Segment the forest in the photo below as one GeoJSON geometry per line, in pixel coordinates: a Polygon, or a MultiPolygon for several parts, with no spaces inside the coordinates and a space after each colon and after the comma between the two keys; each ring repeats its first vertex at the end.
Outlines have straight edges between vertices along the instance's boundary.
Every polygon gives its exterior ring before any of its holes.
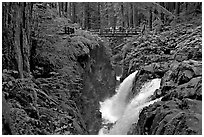
{"type": "Polygon", "coordinates": [[[179,135],[202,134],[202,2],[2,2],[2,118],[2,135],[102,135],[106,134],[145,135],[179,135]],[[146,96],[140,98],[140,92],[146,96]]]}

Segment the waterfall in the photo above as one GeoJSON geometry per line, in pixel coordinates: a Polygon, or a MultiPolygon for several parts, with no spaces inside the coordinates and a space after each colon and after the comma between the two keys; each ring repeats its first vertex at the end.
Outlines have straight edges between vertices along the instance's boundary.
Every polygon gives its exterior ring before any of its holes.
{"type": "Polygon", "coordinates": [[[136,74],[139,71],[135,71],[135,72],[129,75],[120,85],[116,92],[117,92],[114,96],[110,98],[105,100],[104,102],[100,102],[101,107],[100,111],[102,112],[102,116],[105,120],[109,120],[106,122],[110,122],[113,123],[121,117],[127,104],[126,102],[126,98],[128,94],[132,87],[132,83],[136,74]]]}
{"type": "Polygon", "coordinates": [[[157,78],[145,83],[140,90],[140,91],[133,99],[128,102],[127,101],[127,97],[129,93],[132,89],[132,84],[134,79],[137,72],[137,71],[128,76],[120,85],[118,91],[114,96],[110,98],[105,100],[104,102],[100,102],[101,107],[100,110],[102,114],[102,117],[104,120],[103,124],[105,125],[109,124],[113,124],[113,127],[110,129],[106,129],[109,127],[105,126],[99,131],[100,136],[102,134],[120,135],[127,134],[128,131],[133,123],[137,123],[138,119],[139,119],[139,115],[141,111],[144,107],[154,103],[155,102],[161,100],[161,98],[151,101],[151,95],[153,95],[156,89],[159,89],[161,80],[157,78]]]}

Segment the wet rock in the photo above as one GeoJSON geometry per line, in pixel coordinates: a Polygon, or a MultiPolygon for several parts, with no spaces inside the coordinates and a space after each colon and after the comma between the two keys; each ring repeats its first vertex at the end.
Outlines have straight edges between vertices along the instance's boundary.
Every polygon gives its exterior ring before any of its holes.
{"type": "Polygon", "coordinates": [[[180,99],[185,98],[189,98],[198,100],[202,100],[202,77],[198,77],[191,79],[189,82],[178,86],[177,88],[170,90],[166,90],[166,92],[163,88],[162,91],[161,91],[164,96],[165,97],[161,100],[171,100],[173,98],[178,98],[180,99]]]}
{"type": "Polygon", "coordinates": [[[154,96],[153,94],[152,99],[163,97],[161,101],[144,108],[140,114],[138,123],[132,125],[132,126],[128,133],[132,135],[138,134],[139,135],[150,135],[154,134],[165,135],[171,135],[175,134],[179,135],[202,134],[202,63],[201,40],[202,36],[201,31],[201,26],[193,29],[188,25],[180,25],[170,31],[162,33],[155,42],[154,38],[142,38],[135,40],[137,44],[126,56],[124,60],[123,77],[135,70],[139,70],[139,71],[133,85],[132,96],[135,96],[139,91],[141,83],[147,82],[149,80],[155,78],[162,78],[160,89],[156,90],[154,96]]]}
{"type": "Polygon", "coordinates": [[[163,76],[165,73],[166,72],[170,69],[169,68],[170,63],[168,62],[161,62],[157,63],[152,63],[148,65],[140,67],[142,68],[140,69],[142,69],[149,72],[159,75],[160,77],[164,77],[163,76]]]}
{"type": "MultiPolygon", "coordinates": [[[[87,63],[84,74],[83,75],[84,79],[83,83],[84,87],[83,89],[82,96],[85,97],[82,101],[86,103],[81,105],[82,111],[82,116],[86,122],[87,127],[89,130],[89,134],[97,134],[100,128],[102,121],[101,117],[99,119],[100,112],[96,110],[99,110],[99,101],[103,101],[107,98],[111,96],[115,93],[116,80],[115,76],[116,76],[113,68],[110,62],[110,59],[107,54],[104,47],[100,46],[100,47],[96,48],[91,51],[91,57],[87,63]],[[94,63],[90,61],[95,60],[94,63]]],[[[77,103],[80,104],[81,102],[77,103]]]]}
{"type": "Polygon", "coordinates": [[[185,61],[178,63],[180,62],[174,61],[170,66],[169,71],[166,72],[162,78],[161,85],[161,89],[165,89],[163,91],[167,89],[165,88],[175,87],[183,84],[189,82],[192,78],[201,76],[202,72],[202,63],[203,62],[199,61],[187,60],[189,61],[185,61]]]}
{"type": "Polygon", "coordinates": [[[132,126],[131,130],[127,134],[134,135],[142,135],[146,134],[151,135],[157,134],[155,135],[179,135],[202,134],[202,109],[201,111],[202,106],[202,102],[197,100],[187,99],[180,100],[176,99],[174,99],[165,102],[161,101],[143,109],[140,115],[140,116],[139,120],[137,124],[132,126]]]}

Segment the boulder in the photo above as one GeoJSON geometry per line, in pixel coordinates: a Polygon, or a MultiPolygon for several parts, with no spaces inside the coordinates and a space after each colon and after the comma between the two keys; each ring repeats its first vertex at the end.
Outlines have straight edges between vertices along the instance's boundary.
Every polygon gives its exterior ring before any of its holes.
{"type": "Polygon", "coordinates": [[[133,135],[146,135],[144,134],[151,135],[185,135],[189,135],[193,134],[200,135],[202,134],[202,102],[200,101],[186,98],[182,100],[176,99],[171,100],[167,101],[161,101],[147,107],[143,109],[140,115],[138,123],[133,125],[131,129],[129,130],[128,134],[133,135]]]}
{"type": "Polygon", "coordinates": [[[161,91],[164,96],[163,100],[171,100],[172,98],[176,98],[180,99],[185,98],[189,98],[198,100],[202,100],[202,77],[198,77],[191,79],[189,82],[178,86],[177,88],[167,91],[164,91],[164,89],[160,89],[163,91],[161,91]]]}
{"type": "Polygon", "coordinates": [[[175,61],[171,64],[169,70],[165,73],[163,77],[162,76],[161,87],[164,88],[166,86],[171,86],[173,87],[178,86],[185,83],[189,82],[192,78],[197,77],[202,75],[202,62],[200,61],[189,60],[187,61],[179,62],[175,61]]]}

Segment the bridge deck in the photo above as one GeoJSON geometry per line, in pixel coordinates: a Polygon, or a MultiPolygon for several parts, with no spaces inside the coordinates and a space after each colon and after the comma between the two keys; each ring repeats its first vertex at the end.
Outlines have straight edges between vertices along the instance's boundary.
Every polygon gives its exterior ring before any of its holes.
{"type": "Polygon", "coordinates": [[[132,37],[133,35],[137,35],[140,33],[95,33],[93,34],[97,34],[104,37],[132,37]]]}
{"type": "MultiPolygon", "coordinates": [[[[108,29],[108,28],[103,30],[99,29],[95,29],[87,30],[95,34],[97,34],[101,36],[102,37],[132,37],[132,36],[140,34],[140,29],[138,28],[121,29],[108,29]]],[[[69,34],[69,35],[73,33],[74,33],[75,29],[67,26],[65,26],[63,27],[64,31],[64,32],[61,33],[64,34],[69,34]]]]}
{"type": "Polygon", "coordinates": [[[104,31],[90,30],[89,31],[95,34],[97,34],[103,37],[132,37],[132,36],[140,34],[140,31],[136,30],[132,30],[126,31],[128,30],[122,31],[117,31],[119,30],[113,31],[105,31],[107,30],[104,31]]]}

